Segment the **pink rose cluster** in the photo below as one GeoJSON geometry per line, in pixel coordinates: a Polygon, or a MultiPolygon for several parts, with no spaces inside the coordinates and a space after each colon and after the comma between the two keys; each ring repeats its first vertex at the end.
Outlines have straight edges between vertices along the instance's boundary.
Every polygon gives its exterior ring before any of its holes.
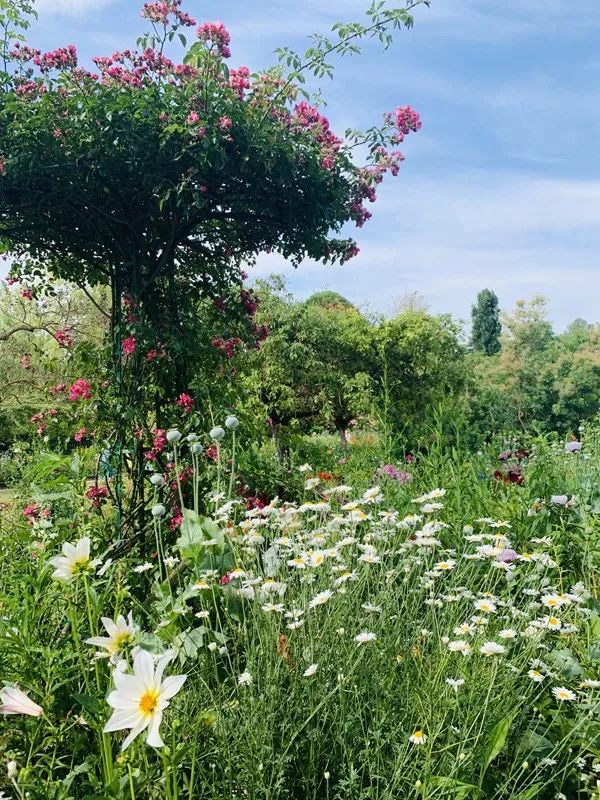
{"type": "Polygon", "coordinates": [[[154,461],[157,457],[165,448],[167,443],[166,432],[164,429],[155,429],[152,431],[153,441],[151,449],[146,452],[145,455],[146,460],[150,461],[154,461]]]}
{"type": "Polygon", "coordinates": [[[66,47],[57,48],[56,50],[34,56],[33,61],[35,65],[39,67],[42,72],[48,72],[53,69],[71,69],[77,67],[77,51],[74,45],[69,45],[66,47]]]}
{"type": "Polygon", "coordinates": [[[190,395],[188,393],[182,392],[179,396],[176,402],[177,405],[183,408],[184,412],[188,414],[192,412],[194,407],[194,398],[190,395]]]}
{"type": "Polygon", "coordinates": [[[336,156],[343,142],[330,129],[330,124],[327,118],[320,114],[318,110],[305,101],[301,101],[295,106],[291,124],[292,130],[306,130],[310,131],[316,142],[321,145],[321,165],[323,169],[329,170],[333,168],[336,156]]]}
{"type": "Polygon", "coordinates": [[[81,443],[83,440],[88,434],[87,427],[83,427],[77,431],[74,435],[74,439],[77,443],[81,443]]]}
{"type": "Polygon", "coordinates": [[[91,398],[91,386],[89,382],[83,378],[79,378],[73,383],[69,389],[69,401],[86,400],[91,398]]]}
{"type": "Polygon", "coordinates": [[[24,63],[31,61],[39,68],[41,72],[46,73],[53,69],[74,69],[77,65],[77,51],[74,45],[58,48],[56,50],[43,53],[39,50],[16,42],[10,54],[13,59],[18,60],[24,63]]]}
{"type": "Polygon", "coordinates": [[[196,31],[197,38],[211,44],[211,50],[214,46],[218,53],[224,58],[229,58],[231,54],[229,46],[231,41],[230,35],[221,21],[217,20],[216,22],[206,22],[200,25],[196,31]]]}
{"type": "Polygon", "coordinates": [[[103,487],[92,487],[85,492],[85,497],[90,500],[93,508],[100,508],[103,502],[109,497],[109,493],[107,488],[103,487]]]}
{"type": "Polygon", "coordinates": [[[141,16],[155,23],[167,26],[169,23],[169,18],[172,14],[177,25],[192,27],[196,25],[196,21],[188,14],[180,9],[182,0],[168,0],[165,2],[153,2],[145,3],[141,12],[141,16]]]}
{"type": "Polygon", "coordinates": [[[39,519],[48,519],[51,514],[50,508],[43,508],[37,503],[33,503],[23,508],[23,514],[27,521],[31,525],[39,519]]]}
{"type": "Polygon", "coordinates": [[[53,335],[60,347],[65,348],[72,346],[75,343],[69,329],[58,329],[53,335]]]}
{"type": "Polygon", "coordinates": [[[46,430],[48,418],[55,418],[58,414],[58,409],[52,408],[45,411],[38,412],[31,417],[31,422],[37,425],[36,432],[40,437],[46,430]]]}
{"type": "Polygon", "coordinates": [[[134,354],[136,350],[137,346],[137,341],[135,336],[129,336],[123,340],[122,345],[122,353],[126,358],[134,354]]]}
{"type": "Polygon", "coordinates": [[[408,105],[398,108],[391,114],[386,115],[386,120],[394,125],[397,131],[393,140],[396,143],[401,143],[410,132],[416,132],[421,129],[422,125],[419,114],[408,105]]]}
{"type": "Polygon", "coordinates": [[[250,69],[246,66],[243,66],[231,69],[229,73],[229,85],[235,92],[240,100],[243,99],[244,91],[245,90],[250,88],[250,69]]]}
{"type": "Polygon", "coordinates": [[[232,359],[234,356],[237,348],[243,344],[242,338],[237,337],[232,337],[226,340],[218,338],[212,341],[212,345],[218,350],[222,350],[228,359],[232,359]]]}

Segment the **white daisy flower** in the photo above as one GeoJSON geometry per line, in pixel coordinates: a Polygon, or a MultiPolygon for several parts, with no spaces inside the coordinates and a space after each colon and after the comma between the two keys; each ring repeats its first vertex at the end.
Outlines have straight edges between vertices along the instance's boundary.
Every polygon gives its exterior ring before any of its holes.
{"type": "Polygon", "coordinates": [[[252,676],[249,671],[245,671],[239,675],[237,679],[238,685],[244,686],[248,686],[252,684],[253,680],[252,676]]]}
{"type": "Polygon", "coordinates": [[[552,687],[552,693],[556,699],[560,702],[569,701],[574,701],[577,699],[577,695],[572,691],[562,686],[552,687]]]}
{"type": "Polygon", "coordinates": [[[309,608],[314,608],[326,604],[334,593],[330,590],[325,590],[320,592],[311,600],[309,604],[309,608]]]}
{"type": "Polygon", "coordinates": [[[375,641],[377,638],[376,634],[368,631],[363,631],[355,636],[354,640],[360,645],[370,642],[375,641]]]}
{"type": "Polygon", "coordinates": [[[505,646],[493,641],[489,641],[480,646],[479,650],[482,655],[487,656],[500,655],[504,654],[506,650],[505,646]]]}

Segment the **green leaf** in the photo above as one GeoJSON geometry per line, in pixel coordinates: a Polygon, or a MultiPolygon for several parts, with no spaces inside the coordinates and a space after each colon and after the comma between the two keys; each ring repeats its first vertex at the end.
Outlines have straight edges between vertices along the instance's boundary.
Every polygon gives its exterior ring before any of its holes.
{"type": "Polygon", "coordinates": [[[88,695],[76,694],[74,693],[72,696],[74,700],[86,710],[96,715],[100,714],[102,710],[101,702],[96,697],[88,695]]]}
{"type": "Polygon", "coordinates": [[[544,784],[541,782],[537,782],[525,790],[516,795],[512,796],[511,800],[533,800],[541,795],[539,794],[544,784]]]}
{"type": "Polygon", "coordinates": [[[430,788],[438,787],[444,790],[444,797],[453,798],[453,800],[467,800],[467,798],[476,796],[481,794],[481,790],[475,785],[463,782],[453,778],[442,776],[432,776],[426,779],[426,787],[430,788]]]}
{"type": "Polygon", "coordinates": [[[175,543],[185,561],[197,562],[204,556],[209,548],[215,553],[222,554],[224,549],[224,535],[219,525],[209,518],[198,515],[194,510],[183,508],[183,520],[181,526],[181,535],[175,543]]]}
{"type": "Polygon", "coordinates": [[[515,710],[496,725],[492,731],[484,756],[481,774],[483,776],[492,762],[501,752],[505,744],[513,721],[516,715],[515,710]]]}

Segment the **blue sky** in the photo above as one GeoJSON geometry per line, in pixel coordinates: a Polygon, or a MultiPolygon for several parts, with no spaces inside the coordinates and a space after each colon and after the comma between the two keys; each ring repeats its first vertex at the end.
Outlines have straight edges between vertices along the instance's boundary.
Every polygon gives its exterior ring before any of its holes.
{"type": "MultiPolygon", "coordinates": [[[[378,123],[383,112],[408,103],[421,113],[424,129],[404,142],[405,161],[399,177],[387,181],[373,210],[374,217],[358,234],[361,255],[341,268],[305,263],[296,271],[275,255],[261,260],[253,273],[287,272],[290,286],[300,297],[325,287],[340,291],[351,300],[373,310],[391,312],[396,302],[415,291],[424,296],[433,312],[449,312],[466,320],[476,292],[486,286],[497,291],[502,307],[510,311],[516,300],[543,294],[548,297],[550,318],[559,330],[576,317],[600,322],[600,171],[597,151],[600,144],[600,0],[432,0],[431,8],[417,8],[415,28],[397,33],[394,47],[386,53],[369,43],[361,56],[339,59],[334,82],[323,82],[328,114],[335,131],[378,123]]],[[[232,65],[246,64],[253,70],[272,64],[274,47],[285,45],[305,49],[307,33],[327,31],[335,21],[358,19],[369,0],[300,0],[253,0],[187,0],[184,8],[199,21],[222,19],[232,34],[232,65]]],[[[71,42],[78,46],[82,60],[132,45],[144,26],[138,0],[38,0],[39,19],[29,35],[30,43],[48,49],[71,42]]]]}

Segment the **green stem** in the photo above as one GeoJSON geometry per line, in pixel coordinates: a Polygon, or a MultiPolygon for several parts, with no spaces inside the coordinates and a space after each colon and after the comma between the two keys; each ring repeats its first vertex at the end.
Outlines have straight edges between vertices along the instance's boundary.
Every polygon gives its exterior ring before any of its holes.
{"type": "Polygon", "coordinates": [[[233,429],[232,436],[232,456],[230,477],[228,495],[228,500],[231,500],[233,493],[233,488],[235,472],[236,441],[236,433],[233,429]]]}
{"type": "Polygon", "coordinates": [[[162,749],[163,771],[165,784],[166,800],[173,800],[173,796],[171,784],[171,771],[167,753],[166,752],[166,748],[163,747],[162,749]]]}
{"type": "Polygon", "coordinates": [[[130,796],[131,800],[136,800],[135,790],[134,786],[133,777],[131,766],[132,765],[128,764],[128,772],[129,780],[130,796]]]}

